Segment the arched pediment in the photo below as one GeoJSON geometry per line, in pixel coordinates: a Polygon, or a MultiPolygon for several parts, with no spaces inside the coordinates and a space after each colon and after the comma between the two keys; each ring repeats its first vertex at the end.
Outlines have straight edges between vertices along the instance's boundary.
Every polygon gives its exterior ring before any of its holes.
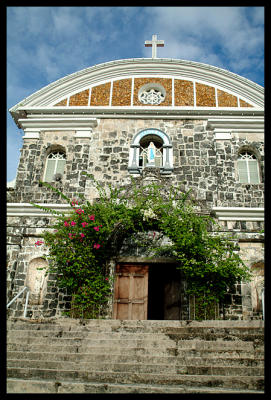
{"type": "Polygon", "coordinates": [[[47,108],[63,109],[75,108],[91,108],[108,107],[113,109],[121,107],[139,109],[144,107],[155,108],[205,108],[261,108],[264,104],[264,88],[249,80],[225,70],[205,64],[181,60],[165,59],[144,59],[127,59],[109,62],[91,67],[67,76],[54,82],[38,91],[10,109],[12,114],[24,109],[47,108]],[[139,91],[145,85],[163,87],[165,94],[165,100],[159,104],[142,104],[138,97],[139,91]]]}

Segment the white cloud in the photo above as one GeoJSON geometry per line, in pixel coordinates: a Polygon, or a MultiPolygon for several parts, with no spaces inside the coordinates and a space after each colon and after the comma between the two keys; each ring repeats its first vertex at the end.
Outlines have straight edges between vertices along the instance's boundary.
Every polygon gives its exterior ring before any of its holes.
{"type": "MultiPolygon", "coordinates": [[[[263,26],[259,26],[263,21],[263,7],[255,7],[251,8],[239,7],[156,7],[145,9],[149,17],[152,21],[152,33],[159,33],[158,39],[165,39],[165,49],[158,49],[160,57],[168,57],[192,60],[206,63],[222,67],[229,70],[234,69],[233,72],[241,74],[246,72],[248,68],[259,67],[257,55],[260,51],[260,56],[263,57],[263,26]]],[[[146,35],[150,36],[150,28],[148,25],[145,30],[146,35]]],[[[149,54],[144,50],[144,55],[149,54]]]]}

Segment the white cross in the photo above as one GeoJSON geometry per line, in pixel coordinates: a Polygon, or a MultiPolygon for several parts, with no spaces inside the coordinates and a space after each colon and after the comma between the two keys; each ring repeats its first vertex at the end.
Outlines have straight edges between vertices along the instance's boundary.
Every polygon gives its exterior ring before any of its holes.
{"type": "Polygon", "coordinates": [[[152,58],[157,58],[157,47],[164,47],[164,40],[157,40],[157,35],[152,35],[152,39],[150,42],[149,40],[145,41],[145,47],[152,47],[152,58]]]}

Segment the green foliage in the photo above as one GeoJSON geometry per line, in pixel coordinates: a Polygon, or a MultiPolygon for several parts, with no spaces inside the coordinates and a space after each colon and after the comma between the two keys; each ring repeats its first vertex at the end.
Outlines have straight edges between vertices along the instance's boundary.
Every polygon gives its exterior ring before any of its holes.
{"type": "MultiPolygon", "coordinates": [[[[62,194],[71,206],[71,211],[69,215],[57,215],[53,232],[45,232],[43,236],[45,244],[49,249],[50,271],[56,273],[58,286],[65,288],[74,297],[70,315],[85,316],[96,318],[102,305],[106,303],[111,293],[112,281],[109,272],[108,262],[117,255],[123,242],[124,238],[140,232],[146,233],[153,230],[153,240],[157,232],[169,239],[170,243],[162,246],[160,241],[151,240],[147,242],[155,255],[168,255],[176,259],[178,269],[182,271],[187,281],[188,287],[188,294],[194,295],[206,305],[222,300],[228,288],[235,283],[249,278],[249,272],[237,253],[237,248],[234,242],[218,233],[219,228],[210,216],[200,215],[196,212],[190,192],[184,193],[178,188],[172,188],[167,192],[164,187],[157,185],[140,186],[133,182],[129,187],[115,188],[111,186],[105,189],[89,175],[85,173],[94,182],[99,193],[99,199],[92,204],[85,200],[81,194],[77,201],[72,201],[62,194]]],[[[146,247],[146,241],[142,240],[141,245],[146,247]]]]}

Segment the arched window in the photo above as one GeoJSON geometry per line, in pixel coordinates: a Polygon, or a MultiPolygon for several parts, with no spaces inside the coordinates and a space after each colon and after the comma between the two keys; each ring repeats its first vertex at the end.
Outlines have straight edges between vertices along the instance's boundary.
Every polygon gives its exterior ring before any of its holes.
{"type": "Polygon", "coordinates": [[[45,172],[44,178],[45,182],[50,182],[61,179],[63,175],[66,162],[66,156],[64,152],[60,151],[52,151],[48,156],[46,161],[45,172]]]}
{"type": "Polygon", "coordinates": [[[252,152],[246,150],[241,152],[240,152],[238,156],[238,167],[239,181],[240,183],[255,184],[260,183],[260,179],[259,166],[257,158],[252,152]]]}
{"type": "Polygon", "coordinates": [[[172,172],[173,168],[173,162],[172,145],[168,136],[163,132],[157,129],[146,129],[136,134],[131,145],[130,151],[129,164],[128,169],[130,173],[137,174],[141,173],[142,169],[147,167],[151,167],[160,168],[160,172],[163,174],[167,174],[172,172]]]}

